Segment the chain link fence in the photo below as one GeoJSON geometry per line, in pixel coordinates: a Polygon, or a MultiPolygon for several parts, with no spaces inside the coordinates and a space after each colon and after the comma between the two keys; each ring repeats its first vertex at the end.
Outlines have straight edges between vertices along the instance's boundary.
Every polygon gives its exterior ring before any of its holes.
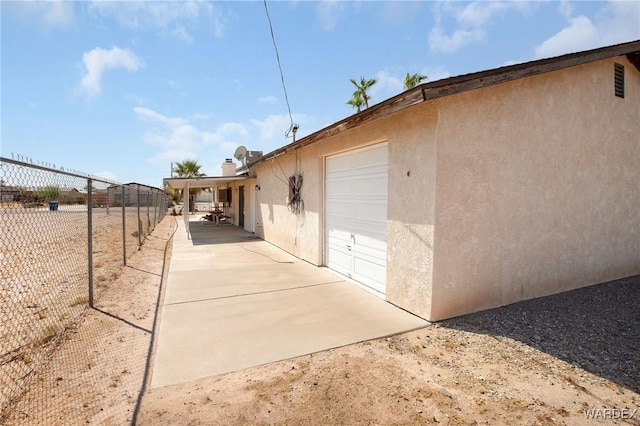
{"type": "Polygon", "coordinates": [[[18,399],[28,383],[49,359],[67,330],[71,328],[85,310],[93,304],[117,277],[130,256],[135,252],[166,214],[168,205],[165,193],[160,189],[138,184],[119,184],[42,164],[35,164],[0,157],[0,422],[13,402],[18,399]]]}

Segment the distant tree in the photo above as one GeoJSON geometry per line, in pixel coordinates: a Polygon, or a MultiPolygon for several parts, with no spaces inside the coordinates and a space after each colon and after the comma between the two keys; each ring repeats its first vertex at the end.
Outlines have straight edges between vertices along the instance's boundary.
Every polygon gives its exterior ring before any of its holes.
{"type": "Polygon", "coordinates": [[[428,77],[425,75],[418,74],[416,73],[411,75],[407,73],[404,79],[404,88],[407,90],[417,86],[422,81],[427,79],[428,77]]]}
{"type": "Polygon", "coordinates": [[[170,187],[166,182],[164,185],[165,194],[169,200],[173,202],[177,202],[178,200],[179,193],[174,189],[170,187]]]}
{"type": "Polygon", "coordinates": [[[357,112],[360,112],[364,102],[360,93],[360,92],[357,91],[353,93],[353,97],[348,101],[347,100],[347,104],[357,109],[357,112]]]}
{"type": "Polygon", "coordinates": [[[46,186],[33,191],[37,201],[54,200],[60,197],[60,190],[57,186],[49,185],[51,186],[46,186]]]}
{"type": "Polygon", "coordinates": [[[356,88],[356,92],[354,93],[354,97],[357,93],[361,98],[364,105],[366,109],[370,106],[368,102],[370,97],[367,94],[367,90],[377,83],[377,79],[373,78],[367,80],[363,77],[361,77],[359,82],[354,79],[350,79],[350,81],[356,88]]]}
{"type": "MultiPolygon", "coordinates": [[[[177,162],[176,165],[175,171],[178,177],[199,177],[207,175],[200,171],[201,165],[195,160],[191,159],[187,159],[182,162],[177,162]]],[[[189,203],[191,212],[195,212],[195,201],[196,197],[200,194],[201,190],[200,188],[191,188],[189,191],[189,203]]]]}

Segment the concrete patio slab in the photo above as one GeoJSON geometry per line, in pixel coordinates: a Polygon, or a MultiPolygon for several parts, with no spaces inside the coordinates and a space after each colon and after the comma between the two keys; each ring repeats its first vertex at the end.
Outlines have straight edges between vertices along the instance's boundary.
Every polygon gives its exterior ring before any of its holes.
{"type": "Polygon", "coordinates": [[[191,239],[187,238],[184,224],[179,222],[179,228],[175,236],[156,346],[151,387],[160,387],[233,371],[403,332],[426,326],[427,322],[392,305],[323,268],[319,268],[292,256],[267,242],[255,239],[248,233],[234,226],[203,226],[195,221],[191,223],[191,239]]]}

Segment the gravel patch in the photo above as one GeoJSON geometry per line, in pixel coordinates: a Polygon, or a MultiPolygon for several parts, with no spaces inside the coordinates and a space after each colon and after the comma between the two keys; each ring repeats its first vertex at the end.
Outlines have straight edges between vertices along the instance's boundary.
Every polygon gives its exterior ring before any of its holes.
{"type": "Polygon", "coordinates": [[[640,393],[640,275],[553,295],[524,301],[503,307],[464,316],[440,322],[440,326],[478,333],[510,338],[620,385],[636,393],[640,393]]]}

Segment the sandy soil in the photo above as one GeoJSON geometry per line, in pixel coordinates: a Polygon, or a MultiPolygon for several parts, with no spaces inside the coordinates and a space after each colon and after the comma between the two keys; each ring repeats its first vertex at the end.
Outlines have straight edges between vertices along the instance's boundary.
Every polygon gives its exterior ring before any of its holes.
{"type": "MultiPolygon", "coordinates": [[[[19,379],[28,384],[22,393],[0,412],[0,425],[127,424],[131,422],[144,381],[163,268],[164,255],[170,256],[170,237],[173,231],[173,219],[168,218],[162,221],[138,250],[136,221],[129,220],[134,226],[127,226],[127,267],[122,267],[122,245],[121,216],[113,215],[96,216],[94,224],[95,309],[87,309],[86,285],[76,288],[72,285],[57,298],[47,301],[47,310],[66,308],[71,300],[73,309],[81,309],[81,314],[68,314],[62,330],[51,340],[32,349],[38,353],[38,360],[21,361],[24,357],[0,359],[0,373],[15,376],[16,372],[25,372],[19,379]],[[81,303],[76,303],[68,297],[71,290],[82,296],[81,303]]],[[[21,324],[27,324],[31,328],[40,327],[39,323],[48,317],[26,322],[27,317],[12,315],[11,330],[14,334],[21,324]]],[[[77,237],[78,255],[82,259],[82,250],[86,250],[86,228],[79,228],[77,237]]],[[[49,291],[45,285],[29,294],[30,299],[41,300],[40,292],[49,291]]],[[[56,254],[51,262],[65,263],[65,259],[56,254]]],[[[71,263],[69,246],[65,246],[66,262],[71,263]]],[[[69,237],[69,223],[59,238],[69,237]]],[[[86,269],[86,259],[79,269],[86,269]]]]}
{"type": "Polygon", "coordinates": [[[420,330],[177,385],[147,391],[144,386],[153,325],[159,293],[166,244],[171,234],[173,218],[167,216],[101,299],[100,310],[89,310],[61,345],[50,362],[3,423],[10,424],[78,424],[205,425],[341,425],[505,424],[536,425],[640,424],[640,330],[640,277],[433,324],[420,330]],[[602,300],[608,307],[590,306],[585,300],[602,300]],[[599,419],[587,419],[588,410],[599,419]]]}
{"type": "Polygon", "coordinates": [[[152,390],[145,395],[138,423],[142,425],[167,424],[181,425],[216,424],[220,425],[267,424],[302,425],[402,425],[445,424],[449,425],[498,424],[539,425],[629,424],[640,424],[640,413],[633,412],[640,406],[640,394],[512,339],[432,325],[425,329],[389,338],[372,341],[184,384],[152,390]],[[587,420],[584,410],[606,408],[628,409],[617,414],[632,418],[612,420],[587,420]]]}

